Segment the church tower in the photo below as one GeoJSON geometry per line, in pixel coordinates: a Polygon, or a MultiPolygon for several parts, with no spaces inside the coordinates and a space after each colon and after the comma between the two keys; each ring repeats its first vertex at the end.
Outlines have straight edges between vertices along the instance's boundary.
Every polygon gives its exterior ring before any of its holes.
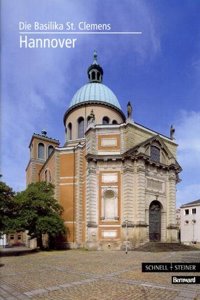
{"type": "MultiPolygon", "coordinates": [[[[28,165],[26,169],[26,183],[27,185],[33,182],[37,182],[40,181],[40,172],[43,166],[46,162],[53,152],[55,148],[59,146],[59,141],[51,138],[47,136],[47,133],[44,129],[40,134],[36,134],[34,133],[32,137],[29,145],[30,153],[30,159],[28,165]]],[[[50,180],[51,175],[49,173],[48,176],[50,180]]]]}

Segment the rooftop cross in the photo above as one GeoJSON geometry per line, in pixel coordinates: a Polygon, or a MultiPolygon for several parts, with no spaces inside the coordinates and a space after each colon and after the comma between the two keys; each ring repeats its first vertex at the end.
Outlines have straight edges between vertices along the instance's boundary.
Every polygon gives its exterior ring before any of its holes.
{"type": "Polygon", "coordinates": [[[97,61],[97,51],[95,49],[94,51],[93,58],[94,56],[93,64],[98,64],[97,61]]]}

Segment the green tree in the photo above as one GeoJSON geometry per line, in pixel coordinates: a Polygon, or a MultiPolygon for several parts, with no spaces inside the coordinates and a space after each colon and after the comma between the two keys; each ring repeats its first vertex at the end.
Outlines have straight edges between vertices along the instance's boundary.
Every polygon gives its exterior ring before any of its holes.
{"type": "Polygon", "coordinates": [[[48,234],[50,241],[60,235],[65,235],[65,228],[64,223],[61,217],[63,210],[61,206],[54,198],[54,187],[51,183],[41,182],[37,183],[33,183],[28,186],[26,190],[19,193],[15,197],[18,208],[18,217],[17,215],[18,223],[23,229],[28,231],[31,238],[37,238],[39,247],[42,247],[42,234],[48,234]]]}
{"type": "Polygon", "coordinates": [[[9,233],[15,231],[22,230],[21,225],[19,222],[18,217],[17,219],[18,211],[17,204],[15,200],[15,192],[5,183],[1,181],[0,182],[0,235],[9,233]]]}

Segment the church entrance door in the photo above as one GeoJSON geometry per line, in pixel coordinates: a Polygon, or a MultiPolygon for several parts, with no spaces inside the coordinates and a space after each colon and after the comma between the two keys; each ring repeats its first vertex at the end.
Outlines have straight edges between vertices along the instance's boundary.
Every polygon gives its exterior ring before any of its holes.
{"type": "Polygon", "coordinates": [[[161,205],[159,201],[155,200],[150,204],[149,211],[149,240],[157,242],[161,240],[161,205]]]}

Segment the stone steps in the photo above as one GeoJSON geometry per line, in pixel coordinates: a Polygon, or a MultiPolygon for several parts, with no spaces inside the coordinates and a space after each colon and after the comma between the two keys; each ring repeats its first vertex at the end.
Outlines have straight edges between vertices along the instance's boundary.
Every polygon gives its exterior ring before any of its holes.
{"type": "Polygon", "coordinates": [[[134,251],[154,252],[160,252],[177,251],[190,251],[194,250],[199,251],[196,247],[184,245],[180,243],[171,243],[153,242],[148,242],[134,249],[134,251]]]}

